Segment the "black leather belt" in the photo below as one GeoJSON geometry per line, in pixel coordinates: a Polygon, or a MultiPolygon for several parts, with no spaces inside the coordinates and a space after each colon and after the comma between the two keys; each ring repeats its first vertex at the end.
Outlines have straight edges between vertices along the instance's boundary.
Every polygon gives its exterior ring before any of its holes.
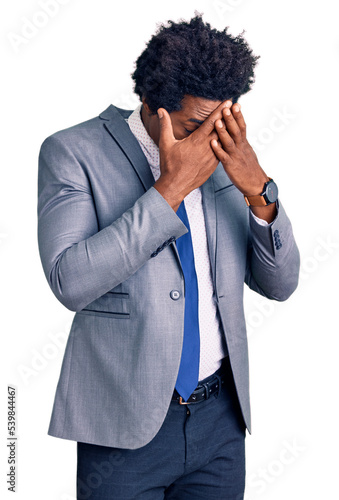
{"type": "Polygon", "coordinates": [[[222,366],[215,374],[209,377],[200,383],[193,392],[186,402],[184,401],[175,388],[172,398],[172,401],[177,401],[179,404],[184,405],[201,402],[206,400],[215,393],[220,391],[227,378],[229,374],[230,367],[229,362],[227,357],[222,366]]]}

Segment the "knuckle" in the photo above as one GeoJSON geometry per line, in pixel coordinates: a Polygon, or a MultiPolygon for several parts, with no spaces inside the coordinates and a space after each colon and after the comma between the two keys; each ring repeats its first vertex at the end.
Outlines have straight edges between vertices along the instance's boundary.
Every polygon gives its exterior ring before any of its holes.
{"type": "Polygon", "coordinates": [[[231,149],[234,145],[234,143],[232,139],[229,138],[225,140],[225,146],[227,149],[231,149]]]}
{"type": "Polygon", "coordinates": [[[226,153],[222,152],[220,156],[220,160],[222,163],[226,163],[227,159],[228,159],[228,155],[226,153]]]}
{"type": "Polygon", "coordinates": [[[201,139],[198,134],[193,133],[193,134],[190,135],[188,139],[190,140],[188,141],[191,141],[194,146],[195,146],[201,143],[201,139]]]}
{"type": "Polygon", "coordinates": [[[214,119],[210,116],[205,119],[206,126],[209,128],[214,128],[214,125],[216,120],[214,119]]]}

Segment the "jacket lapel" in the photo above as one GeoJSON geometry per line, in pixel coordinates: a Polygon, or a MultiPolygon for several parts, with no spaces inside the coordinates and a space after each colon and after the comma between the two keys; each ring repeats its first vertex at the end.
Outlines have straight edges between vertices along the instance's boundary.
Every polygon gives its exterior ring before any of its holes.
{"type": "Polygon", "coordinates": [[[227,175],[221,163],[219,163],[215,171],[205,183],[201,187],[202,192],[203,206],[209,254],[211,266],[213,283],[216,285],[216,263],[217,233],[217,218],[218,216],[216,208],[216,193],[233,184],[227,175]]]}
{"type": "Polygon", "coordinates": [[[208,246],[209,255],[211,266],[213,283],[215,284],[215,280],[216,244],[217,233],[216,228],[217,228],[216,219],[216,207],[215,200],[213,174],[201,187],[203,208],[208,246]]]}
{"type": "Polygon", "coordinates": [[[122,151],[130,162],[146,191],[155,183],[154,178],[146,158],[137,140],[131,131],[125,119],[130,115],[131,111],[121,110],[111,104],[104,112],[99,115],[101,119],[105,120],[104,126],[113,138],[119,145],[122,151]]]}

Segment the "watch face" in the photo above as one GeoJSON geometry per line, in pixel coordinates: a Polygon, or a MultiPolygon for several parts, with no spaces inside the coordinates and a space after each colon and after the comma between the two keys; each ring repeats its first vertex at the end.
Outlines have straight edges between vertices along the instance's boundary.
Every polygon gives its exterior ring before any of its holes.
{"type": "Polygon", "coordinates": [[[277,201],[278,195],[278,188],[274,181],[270,181],[267,186],[266,191],[266,196],[269,203],[273,203],[273,202],[277,201]]]}

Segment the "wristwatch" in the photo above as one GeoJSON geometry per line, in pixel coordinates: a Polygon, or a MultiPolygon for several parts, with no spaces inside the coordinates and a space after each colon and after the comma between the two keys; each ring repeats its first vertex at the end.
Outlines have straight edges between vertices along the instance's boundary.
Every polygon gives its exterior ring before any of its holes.
{"type": "Polygon", "coordinates": [[[243,195],[248,206],[266,206],[273,203],[277,201],[278,197],[278,188],[276,184],[270,177],[269,180],[265,183],[263,191],[261,195],[247,196],[243,195]]]}

